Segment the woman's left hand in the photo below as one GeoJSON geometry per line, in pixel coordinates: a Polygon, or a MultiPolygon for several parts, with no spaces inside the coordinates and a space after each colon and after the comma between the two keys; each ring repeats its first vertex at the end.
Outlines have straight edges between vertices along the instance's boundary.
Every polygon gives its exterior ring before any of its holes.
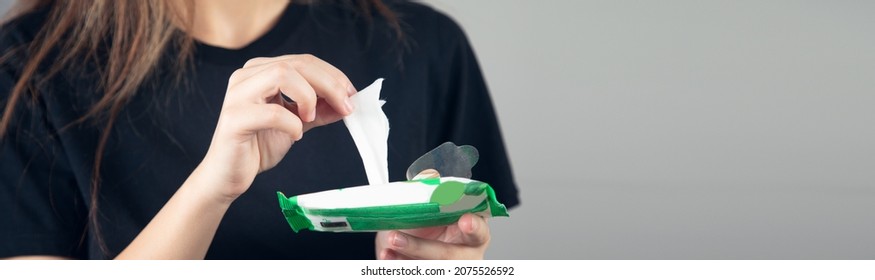
{"type": "Polygon", "coordinates": [[[428,259],[483,259],[490,240],[490,230],[485,218],[469,213],[462,216],[455,224],[444,226],[397,231],[384,231],[378,232],[376,240],[376,250],[377,258],[383,260],[428,259]]]}

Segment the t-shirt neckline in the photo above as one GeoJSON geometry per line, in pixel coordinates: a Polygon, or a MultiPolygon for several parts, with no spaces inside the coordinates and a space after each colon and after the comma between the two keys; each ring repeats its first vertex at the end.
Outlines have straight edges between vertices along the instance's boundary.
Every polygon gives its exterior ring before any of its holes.
{"type": "Polygon", "coordinates": [[[230,49],[211,45],[195,40],[195,56],[197,60],[215,64],[242,66],[247,60],[255,57],[266,56],[281,45],[288,39],[298,26],[304,15],[304,9],[307,7],[290,3],[286,7],[282,14],[273,27],[260,37],[242,48],[236,49],[230,49]]]}

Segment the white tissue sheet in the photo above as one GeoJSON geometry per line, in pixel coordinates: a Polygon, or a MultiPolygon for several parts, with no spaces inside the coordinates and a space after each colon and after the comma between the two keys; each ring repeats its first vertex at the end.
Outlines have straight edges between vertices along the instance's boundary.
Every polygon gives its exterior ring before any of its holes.
{"type": "Polygon", "coordinates": [[[310,209],[327,209],[352,208],[399,205],[417,203],[428,203],[437,185],[428,185],[415,182],[395,182],[390,184],[380,185],[373,185],[354,187],[325,191],[297,196],[297,203],[302,207],[310,209]]]}
{"type": "Polygon", "coordinates": [[[389,129],[388,119],[382,110],[383,100],[378,100],[383,81],[381,77],[364,89],[349,98],[355,108],[353,113],[347,116],[343,120],[351,135],[362,159],[365,171],[370,185],[389,184],[387,154],[387,145],[389,129]]]}

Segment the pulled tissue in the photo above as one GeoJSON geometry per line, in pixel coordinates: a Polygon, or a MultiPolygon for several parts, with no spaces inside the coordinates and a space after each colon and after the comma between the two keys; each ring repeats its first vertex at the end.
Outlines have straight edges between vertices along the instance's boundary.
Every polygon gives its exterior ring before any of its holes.
{"type": "Polygon", "coordinates": [[[350,133],[361,156],[368,180],[370,185],[389,184],[387,154],[387,145],[389,130],[389,124],[388,119],[382,110],[383,100],[378,100],[383,81],[381,77],[364,89],[350,97],[350,102],[354,105],[355,109],[353,113],[347,116],[343,120],[350,133]]]}

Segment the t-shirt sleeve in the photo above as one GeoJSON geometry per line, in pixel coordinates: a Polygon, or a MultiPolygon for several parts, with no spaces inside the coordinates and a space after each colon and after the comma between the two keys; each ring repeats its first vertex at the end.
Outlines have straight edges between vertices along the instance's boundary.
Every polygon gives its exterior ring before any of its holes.
{"type": "Polygon", "coordinates": [[[495,189],[498,200],[508,207],[519,205],[518,193],[495,110],[481,70],[475,55],[462,29],[451,18],[439,13],[437,19],[438,32],[439,56],[435,58],[436,85],[433,86],[435,100],[432,102],[434,111],[430,115],[435,135],[429,139],[434,139],[430,146],[435,147],[445,141],[451,141],[459,145],[471,145],[479,149],[480,159],[472,171],[472,178],[488,183],[495,189]]]}
{"type": "MultiPolygon", "coordinates": [[[[81,195],[78,191],[70,167],[56,133],[49,122],[41,99],[32,100],[29,96],[20,99],[5,135],[0,141],[0,258],[28,255],[49,255],[76,258],[82,257],[80,248],[84,248],[83,239],[86,212],[81,195]]],[[[5,108],[15,80],[6,67],[1,67],[0,76],[0,108],[5,108]]]]}

